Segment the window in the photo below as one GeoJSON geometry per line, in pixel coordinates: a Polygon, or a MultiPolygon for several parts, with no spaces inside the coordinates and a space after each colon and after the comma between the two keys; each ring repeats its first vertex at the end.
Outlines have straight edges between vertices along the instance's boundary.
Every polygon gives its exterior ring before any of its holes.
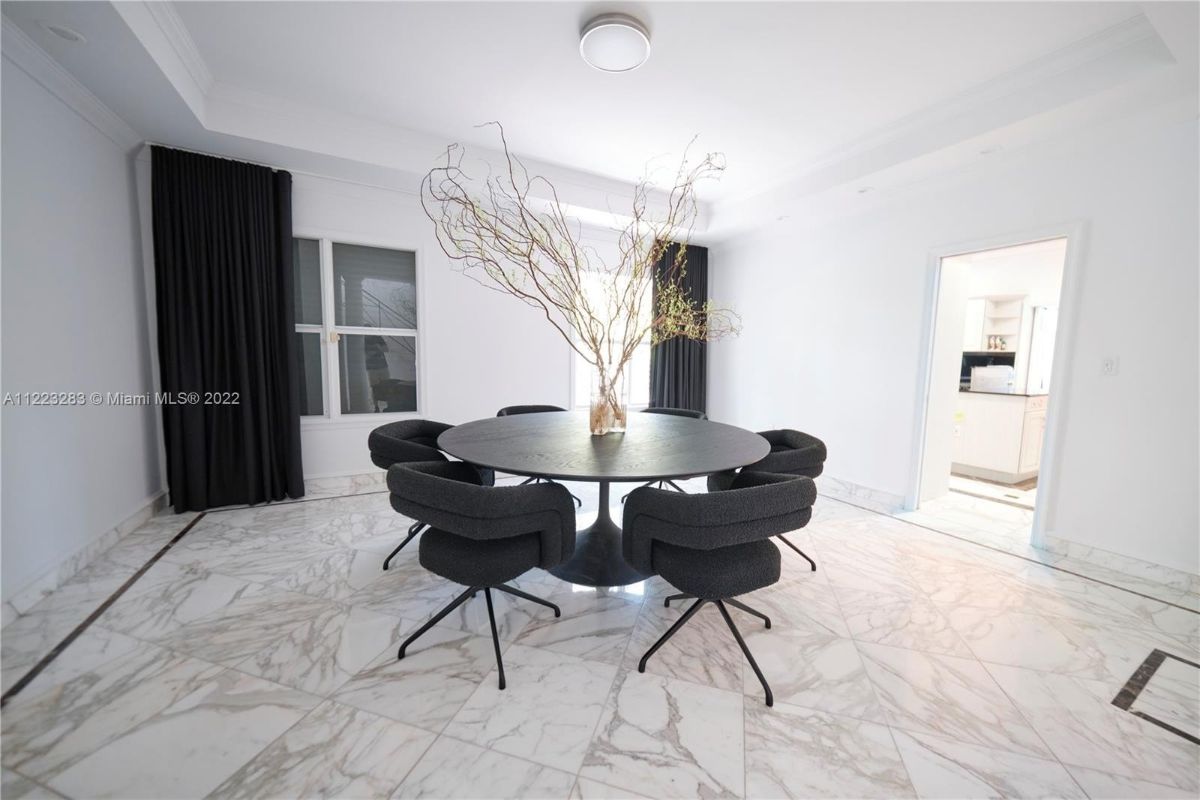
{"type": "MultiPolygon", "coordinates": [[[[626,380],[629,386],[630,396],[630,406],[635,407],[648,407],[650,400],[650,359],[651,347],[648,335],[637,347],[633,356],[626,368],[626,380]]],[[[574,370],[573,403],[576,408],[587,408],[590,403],[591,384],[594,368],[577,353],[573,353],[574,359],[574,370]]],[[[593,272],[585,277],[584,291],[599,298],[604,288],[604,282],[611,278],[603,273],[593,272]]],[[[642,305],[642,315],[649,315],[652,311],[649,294],[651,290],[648,285],[642,305]]],[[[603,303],[593,302],[593,307],[603,307],[603,303]]]]}
{"type": "Polygon", "coordinates": [[[295,319],[298,342],[302,415],[333,417],[342,415],[417,412],[417,333],[416,256],[414,252],[320,239],[298,238],[294,240],[295,319]]]}

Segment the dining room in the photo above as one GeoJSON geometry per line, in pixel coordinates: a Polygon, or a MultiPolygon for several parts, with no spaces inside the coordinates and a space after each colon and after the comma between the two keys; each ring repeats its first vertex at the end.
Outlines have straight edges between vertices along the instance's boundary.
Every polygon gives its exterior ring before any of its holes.
{"type": "MultiPolygon", "coordinates": [[[[8,798],[1175,798],[1200,792],[1200,290],[1199,3],[30,2],[2,0],[3,332],[0,771],[8,798]],[[937,402],[939,298],[954,288],[948,265],[1032,246],[1055,246],[1055,335],[1037,355],[1055,390],[1040,401],[1036,509],[970,496],[934,515],[926,504],[937,431],[955,432],[954,404],[937,402]],[[1004,531],[975,530],[988,513],[1004,531]]],[[[956,316],[950,380],[969,354],[1009,356],[982,315],[969,348],[956,316]]],[[[1002,322],[1012,290],[978,289],[953,306],[995,302],[1002,322]]]]}

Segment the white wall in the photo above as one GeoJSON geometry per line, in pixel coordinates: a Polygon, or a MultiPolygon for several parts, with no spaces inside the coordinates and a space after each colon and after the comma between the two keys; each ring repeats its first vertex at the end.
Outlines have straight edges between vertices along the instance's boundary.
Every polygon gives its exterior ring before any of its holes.
{"type": "MultiPolygon", "coordinates": [[[[151,389],[150,362],[132,163],[116,145],[6,59],[2,69],[3,163],[2,282],[3,392],[68,391],[140,393],[151,389]]],[[[5,600],[145,506],[161,491],[154,412],[149,407],[88,407],[4,407],[2,413],[2,593],[5,600]]]]}
{"type": "MultiPolygon", "coordinates": [[[[506,295],[485,288],[461,272],[439,249],[431,225],[415,195],[298,174],[293,177],[293,225],[296,236],[321,236],[418,251],[420,416],[454,424],[492,415],[502,406],[527,402],[570,406],[570,348],[539,312],[506,295]]],[[[302,437],[305,477],[375,472],[366,447],[367,434],[380,421],[369,414],[358,419],[303,422],[302,437]]]]}
{"type": "Polygon", "coordinates": [[[879,201],[869,212],[813,229],[780,226],[716,246],[711,253],[713,295],[737,308],[745,320],[742,337],[711,347],[710,412],[714,418],[757,428],[788,426],[804,429],[828,441],[830,476],[905,497],[914,485],[917,424],[932,293],[930,255],[956,242],[990,239],[1083,222],[1074,354],[1055,368],[1054,402],[1066,402],[1057,415],[1062,440],[1056,454],[1058,491],[1050,498],[1045,531],[1066,539],[1194,572],[1200,571],[1197,500],[1200,391],[1198,387],[1198,276],[1197,123],[1164,113],[1143,115],[1082,136],[1013,152],[968,171],[879,201]],[[1120,375],[1105,378],[1099,367],[1106,354],[1120,357],[1120,375]]]}

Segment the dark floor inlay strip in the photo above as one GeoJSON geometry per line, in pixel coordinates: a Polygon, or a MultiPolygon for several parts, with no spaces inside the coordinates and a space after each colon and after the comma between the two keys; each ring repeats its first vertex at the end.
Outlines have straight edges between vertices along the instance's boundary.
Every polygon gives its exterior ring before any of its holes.
{"type": "Polygon", "coordinates": [[[1113,705],[1200,746],[1200,738],[1139,710],[1131,710],[1132,706],[1166,659],[1170,658],[1198,669],[1200,665],[1182,657],[1155,648],[1136,670],[1112,701],[1113,705]]]}
{"type": "Polygon", "coordinates": [[[200,521],[205,516],[205,512],[201,512],[161,548],[141,567],[84,620],[0,697],[0,707],[6,705],[12,697],[18,694],[58,657],[68,646],[84,632],[200,521]]]}

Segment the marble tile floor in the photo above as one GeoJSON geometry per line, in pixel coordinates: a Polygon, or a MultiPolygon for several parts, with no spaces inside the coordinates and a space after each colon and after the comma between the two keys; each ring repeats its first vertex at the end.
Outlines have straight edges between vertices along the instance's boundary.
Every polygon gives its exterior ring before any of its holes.
{"type": "Polygon", "coordinates": [[[980,497],[951,492],[946,495],[924,503],[916,511],[900,511],[893,514],[896,518],[979,544],[1113,585],[1192,609],[1200,612],[1200,577],[1084,547],[1071,543],[1068,552],[1059,552],[1055,549],[1039,549],[1030,545],[1033,511],[980,497]]]}
{"type": "MultiPolygon", "coordinates": [[[[410,546],[385,574],[378,567],[408,525],[378,492],[209,513],[7,705],[0,719],[4,797],[659,797],[989,797],[1194,798],[1200,790],[1200,747],[1110,703],[1153,648],[1200,662],[1200,614],[837,501],[819,499],[811,525],[788,537],[818,561],[818,572],[785,547],[782,583],[746,599],[775,619],[771,631],[735,610],[736,620],[776,692],[775,708],[765,707],[758,683],[717,614],[702,611],[637,674],[636,659],[682,611],[660,602],[673,589],[659,579],[606,591],[573,586],[537,570],[516,583],[563,606],[563,617],[504,594],[496,598],[509,689],[500,692],[483,602],[468,603],[437,625],[402,662],[394,660],[397,643],[460,590],[422,571],[410,546]]],[[[19,678],[195,515],[157,517],[2,632],[5,687],[19,678]]],[[[1200,715],[1194,677],[1174,663],[1140,705],[1187,727],[1200,715]]],[[[589,509],[596,506],[595,486],[571,485],[589,509]]]]}

